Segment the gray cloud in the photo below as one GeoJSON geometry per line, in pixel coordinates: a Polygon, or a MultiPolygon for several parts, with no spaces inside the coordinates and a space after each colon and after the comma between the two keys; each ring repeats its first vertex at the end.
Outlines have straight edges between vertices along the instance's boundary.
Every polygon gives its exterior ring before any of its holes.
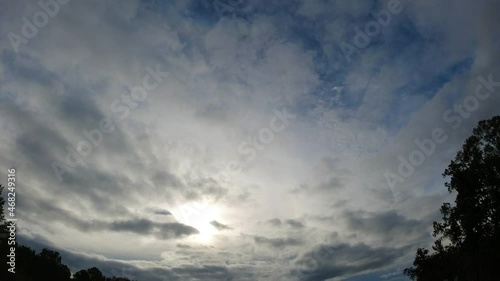
{"type": "Polygon", "coordinates": [[[305,243],[303,240],[298,238],[289,238],[291,237],[285,238],[269,238],[261,236],[255,236],[254,239],[255,243],[265,245],[267,245],[273,248],[283,248],[289,246],[299,246],[305,243]]]}
{"type": "Polygon", "coordinates": [[[276,227],[281,227],[282,225],[286,225],[293,228],[298,229],[304,228],[306,226],[300,220],[292,219],[287,219],[283,221],[277,218],[274,218],[265,222],[276,227]]]}
{"type": "Polygon", "coordinates": [[[430,237],[428,230],[432,224],[432,222],[428,220],[420,220],[408,219],[399,214],[395,211],[390,211],[379,213],[370,213],[359,211],[346,211],[343,216],[347,223],[348,228],[361,235],[368,235],[373,234],[383,239],[384,243],[390,243],[395,241],[393,240],[404,240],[409,242],[413,239],[429,239],[430,237]]]}
{"type": "Polygon", "coordinates": [[[280,219],[276,218],[274,218],[272,219],[267,221],[267,223],[268,223],[274,226],[281,226],[282,223],[280,219]]]}
{"type": "Polygon", "coordinates": [[[305,226],[301,221],[292,219],[289,219],[285,221],[288,225],[294,228],[301,229],[299,228],[304,228],[305,226]]]}
{"type": "Polygon", "coordinates": [[[37,204],[39,212],[33,220],[49,217],[53,220],[62,222],[66,225],[72,226],[84,232],[102,232],[106,231],[121,232],[129,232],[144,235],[153,235],[159,239],[172,239],[199,233],[195,228],[177,222],[167,223],[154,222],[148,219],[139,218],[123,220],[109,221],[93,219],[88,219],[86,220],[79,217],[73,212],[69,210],[62,209],[53,205],[46,201],[40,200],[31,200],[26,206],[33,204],[37,204]]]}
{"type": "Polygon", "coordinates": [[[163,215],[168,216],[173,215],[167,210],[158,210],[160,211],[155,211],[154,213],[159,215],[163,215]]]}
{"type": "Polygon", "coordinates": [[[318,281],[338,277],[345,277],[363,273],[375,269],[382,268],[391,264],[404,254],[409,248],[402,249],[386,248],[373,248],[364,244],[351,245],[347,244],[333,244],[331,245],[319,245],[323,248],[329,249],[327,253],[320,253],[316,251],[312,251],[305,254],[294,263],[298,268],[292,271],[292,275],[299,277],[300,280],[307,281],[318,281]]]}
{"type": "Polygon", "coordinates": [[[215,221],[211,221],[210,224],[219,230],[226,230],[233,229],[227,225],[221,223],[214,220],[215,221]]]}

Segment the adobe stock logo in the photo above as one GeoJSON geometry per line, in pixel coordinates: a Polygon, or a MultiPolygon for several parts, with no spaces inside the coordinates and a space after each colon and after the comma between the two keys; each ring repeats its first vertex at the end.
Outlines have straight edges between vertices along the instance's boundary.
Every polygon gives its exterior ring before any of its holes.
{"type": "Polygon", "coordinates": [[[40,0],[42,1],[37,2],[41,9],[34,13],[31,22],[28,18],[24,17],[21,20],[23,23],[20,34],[9,32],[7,36],[10,42],[12,47],[17,54],[19,52],[19,48],[21,44],[27,44],[29,40],[33,38],[38,34],[39,28],[42,28],[48,24],[50,18],[54,17],[59,13],[60,9],[60,5],[66,5],[71,0],[50,0],[46,1],[40,0]]]}
{"type": "Polygon", "coordinates": [[[263,151],[274,139],[276,134],[285,130],[290,123],[290,119],[295,119],[296,115],[287,112],[285,107],[282,111],[274,110],[274,115],[269,122],[268,127],[263,127],[258,131],[257,136],[251,137],[246,141],[241,142],[237,147],[237,151],[240,156],[245,156],[244,161],[233,160],[226,163],[222,168],[215,176],[215,180],[222,186],[226,186],[230,183],[233,176],[240,174],[245,166],[253,162],[256,158],[259,151],[263,151]]]}
{"type": "MultiPolygon", "coordinates": [[[[397,174],[390,171],[385,171],[384,175],[387,185],[392,189],[398,182],[402,183],[415,172],[416,168],[420,166],[436,151],[437,145],[442,144],[449,139],[444,129],[438,127],[431,130],[431,137],[422,140],[416,139],[414,142],[417,148],[410,152],[406,158],[401,155],[397,157],[399,164],[396,170],[397,174]]],[[[482,102],[488,99],[496,90],[495,88],[500,87],[500,81],[494,81],[491,73],[486,80],[483,76],[477,76],[478,83],[473,94],[466,96],[461,103],[454,104],[453,109],[449,109],[443,112],[442,116],[444,123],[450,123],[453,130],[457,130],[463,124],[463,120],[468,119],[472,113],[478,110],[482,102]]]]}

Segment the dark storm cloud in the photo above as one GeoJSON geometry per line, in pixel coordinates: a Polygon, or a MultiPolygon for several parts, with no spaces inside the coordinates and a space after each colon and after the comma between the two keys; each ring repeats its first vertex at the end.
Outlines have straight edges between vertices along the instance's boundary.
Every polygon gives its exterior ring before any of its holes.
{"type": "Polygon", "coordinates": [[[157,238],[162,239],[170,239],[185,236],[199,233],[199,231],[193,227],[179,223],[153,223],[154,227],[158,229],[158,230],[159,231],[154,233],[157,238]]]}
{"type": "Polygon", "coordinates": [[[53,220],[62,222],[66,225],[72,226],[84,232],[99,232],[103,231],[128,232],[144,235],[153,235],[159,239],[172,239],[199,233],[198,230],[190,226],[175,222],[165,223],[161,223],[142,218],[137,218],[126,220],[121,220],[109,221],[92,219],[90,220],[85,220],[80,218],[73,212],[54,206],[49,202],[38,200],[29,200],[25,206],[38,205],[38,212],[33,219],[37,219],[45,217],[49,217],[53,220]]]}
{"type": "Polygon", "coordinates": [[[92,97],[86,89],[76,88],[67,90],[69,93],[62,96],[58,106],[58,116],[73,126],[72,129],[79,132],[84,129],[89,130],[97,128],[99,123],[105,116],[100,110],[92,97]]]}
{"type": "Polygon", "coordinates": [[[267,245],[273,248],[283,248],[289,246],[299,246],[305,243],[303,240],[298,238],[289,238],[291,237],[283,238],[269,238],[261,236],[255,236],[254,239],[255,243],[265,245],[267,245]]]}
{"type": "Polygon", "coordinates": [[[179,223],[159,223],[155,222],[145,219],[134,219],[136,220],[116,221],[109,223],[101,221],[94,222],[93,221],[91,225],[96,227],[94,229],[90,228],[89,231],[96,230],[110,230],[119,232],[124,231],[132,232],[138,234],[152,234],[159,239],[171,239],[194,234],[197,234],[198,232],[195,228],[179,223]]]}
{"type": "Polygon", "coordinates": [[[321,281],[332,278],[362,273],[366,271],[382,268],[391,264],[404,254],[410,248],[403,248],[399,249],[391,248],[373,248],[364,244],[351,245],[347,244],[337,244],[335,245],[320,245],[313,250],[305,254],[295,262],[296,269],[292,270],[292,275],[298,278],[302,281],[321,281]]]}
{"type": "Polygon", "coordinates": [[[199,233],[195,228],[179,223],[161,223],[155,222],[145,219],[133,219],[135,220],[115,221],[110,223],[102,221],[95,221],[91,223],[92,227],[88,229],[88,231],[101,230],[108,230],[120,232],[125,231],[132,232],[138,234],[151,234],[160,239],[172,239],[199,233]]]}
{"type": "Polygon", "coordinates": [[[272,225],[278,227],[276,226],[281,226],[282,223],[280,219],[276,218],[274,218],[272,219],[267,221],[267,223],[271,224],[272,225]]]}
{"type": "Polygon", "coordinates": [[[304,228],[305,226],[301,221],[293,219],[289,219],[285,221],[288,225],[294,228],[301,229],[299,228],[304,228]]]}
{"type": "Polygon", "coordinates": [[[214,220],[209,223],[217,229],[220,230],[226,230],[233,229],[227,225],[221,223],[217,221],[214,220]]]}
{"type": "Polygon", "coordinates": [[[284,225],[286,225],[293,228],[298,229],[304,228],[306,226],[301,221],[294,219],[281,220],[277,218],[273,218],[275,219],[268,220],[266,223],[276,227],[280,227],[284,225]]]}
{"type": "Polygon", "coordinates": [[[343,216],[347,223],[348,228],[361,235],[367,235],[372,234],[382,238],[386,241],[389,242],[394,239],[409,239],[413,237],[424,239],[429,237],[428,230],[429,226],[433,223],[430,221],[422,221],[405,218],[394,210],[380,213],[371,213],[360,211],[346,211],[343,216]]]}
{"type": "Polygon", "coordinates": [[[5,74],[8,78],[13,78],[20,79],[32,82],[36,82],[42,84],[49,82],[57,78],[57,75],[50,71],[44,68],[42,63],[36,58],[25,53],[17,55],[12,51],[8,50],[3,50],[0,56],[1,61],[7,66],[5,74]]]}
{"type": "Polygon", "coordinates": [[[170,211],[166,210],[158,210],[160,211],[156,211],[153,213],[160,215],[164,215],[168,216],[172,215],[170,211]]]}
{"type": "Polygon", "coordinates": [[[176,274],[180,276],[184,276],[187,278],[193,278],[203,280],[202,278],[207,278],[206,280],[229,280],[229,273],[227,268],[222,266],[205,266],[197,267],[193,266],[191,267],[181,267],[173,268],[172,271],[176,274]]]}

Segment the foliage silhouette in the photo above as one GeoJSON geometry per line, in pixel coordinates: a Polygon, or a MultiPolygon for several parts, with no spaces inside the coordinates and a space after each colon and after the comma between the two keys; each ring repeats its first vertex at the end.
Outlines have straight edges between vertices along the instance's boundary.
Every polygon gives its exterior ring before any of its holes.
{"type": "Polygon", "coordinates": [[[85,270],[81,270],[75,273],[74,275],[74,279],[80,281],[106,281],[105,277],[99,269],[95,267],[85,270]]]}
{"type": "Polygon", "coordinates": [[[454,207],[449,203],[444,203],[440,210],[444,221],[433,223],[434,232],[433,236],[438,238],[434,243],[432,255],[428,250],[419,248],[412,267],[404,269],[404,273],[413,280],[424,281],[432,280],[487,281],[498,280],[497,267],[500,259],[500,115],[487,120],[480,121],[478,125],[442,175],[451,179],[445,184],[449,192],[457,192],[454,207]]]}
{"type": "Polygon", "coordinates": [[[0,187],[0,265],[1,270],[0,275],[0,280],[6,280],[8,272],[7,271],[7,265],[8,245],[7,240],[8,236],[8,232],[6,227],[6,223],[4,215],[4,208],[5,202],[2,196],[3,188],[4,188],[1,184],[0,187]]]}

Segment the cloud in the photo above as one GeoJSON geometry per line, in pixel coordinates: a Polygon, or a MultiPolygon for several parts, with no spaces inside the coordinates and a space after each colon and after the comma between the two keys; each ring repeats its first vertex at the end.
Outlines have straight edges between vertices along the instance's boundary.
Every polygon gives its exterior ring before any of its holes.
{"type": "Polygon", "coordinates": [[[265,222],[275,227],[280,227],[284,225],[288,226],[292,228],[299,229],[304,228],[305,226],[300,220],[294,219],[288,219],[281,221],[283,220],[276,218],[274,218],[267,221],[265,222]]]}
{"type": "Polygon", "coordinates": [[[274,248],[283,248],[289,246],[298,246],[304,243],[302,239],[296,238],[269,238],[261,236],[255,236],[254,239],[255,243],[260,244],[266,245],[270,246],[274,248]]]}
{"type": "Polygon", "coordinates": [[[214,220],[209,223],[217,229],[220,230],[227,230],[232,229],[232,228],[226,225],[221,223],[214,220]]]}
{"type": "Polygon", "coordinates": [[[302,228],[306,227],[305,226],[301,221],[292,219],[289,219],[285,221],[288,225],[294,228],[298,228],[298,229],[302,228]]]}
{"type": "Polygon", "coordinates": [[[320,257],[317,252],[312,251],[305,254],[295,262],[298,268],[291,274],[300,278],[300,280],[309,281],[324,280],[337,277],[347,277],[364,273],[377,269],[383,268],[389,265],[398,259],[407,249],[381,248],[373,248],[364,244],[351,245],[345,244],[338,244],[334,245],[321,245],[326,248],[332,254],[324,254],[325,259],[320,257]]]}
{"type": "Polygon", "coordinates": [[[157,210],[159,211],[155,211],[154,213],[159,215],[163,215],[167,216],[172,215],[171,212],[170,212],[167,210],[157,210]]]}
{"type": "Polygon", "coordinates": [[[36,204],[40,213],[35,216],[40,217],[50,216],[53,220],[61,222],[67,225],[75,227],[81,231],[86,232],[102,232],[106,231],[121,232],[129,232],[141,235],[153,235],[159,239],[171,239],[200,233],[195,228],[176,222],[161,223],[142,218],[138,218],[123,220],[108,221],[95,219],[86,219],[79,218],[76,214],[69,210],[65,210],[52,205],[46,201],[40,200],[33,200],[27,204],[36,204]]]}
{"type": "Polygon", "coordinates": [[[433,222],[429,220],[421,220],[409,219],[404,217],[393,210],[390,211],[377,213],[369,213],[361,211],[347,211],[343,214],[343,218],[346,222],[347,228],[358,235],[362,234],[366,238],[372,236],[376,240],[381,241],[381,245],[404,245],[411,242],[420,242],[430,240],[429,229],[433,222]]]}
{"type": "Polygon", "coordinates": [[[282,223],[280,219],[276,218],[274,218],[272,219],[267,221],[267,223],[268,223],[274,226],[281,226],[282,223]]]}

